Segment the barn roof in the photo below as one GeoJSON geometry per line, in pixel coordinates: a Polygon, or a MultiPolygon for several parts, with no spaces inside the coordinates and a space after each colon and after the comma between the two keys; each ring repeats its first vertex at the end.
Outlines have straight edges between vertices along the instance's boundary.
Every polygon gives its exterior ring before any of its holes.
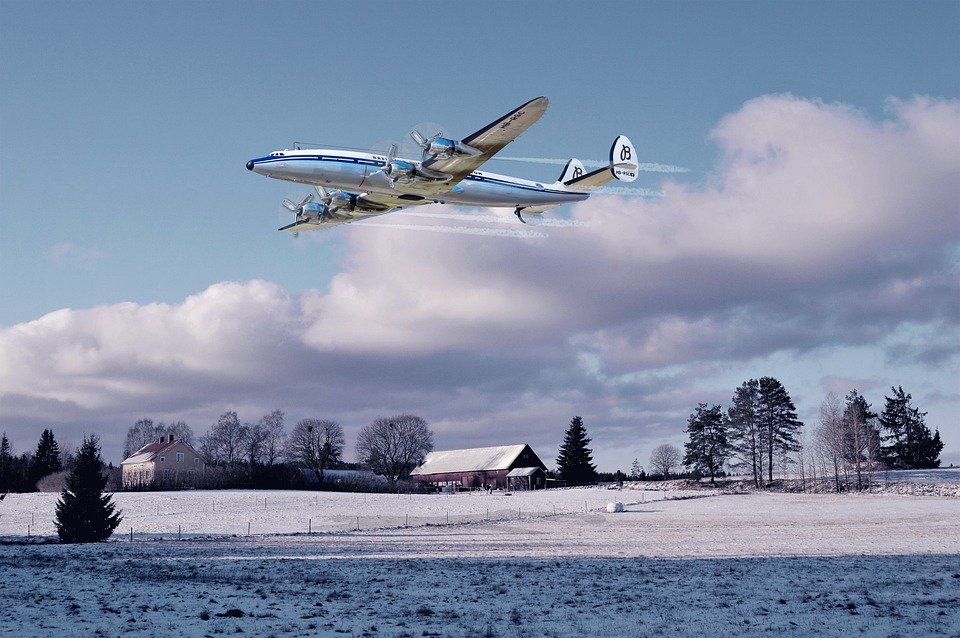
{"type": "Polygon", "coordinates": [[[526,444],[463,449],[431,452],[426,457],[422,465],[412,471],[412,475],[425,475],[458,472],[464,472],[508,469],[527,446],[526,444]]]}
{"type": "Polygon", "coordinates": [[[508,478],[513,477],[533,476],[538,472],[543,472],[543,469],[539,467],[519,467],[511,470],[507,475],[508,478]]]}

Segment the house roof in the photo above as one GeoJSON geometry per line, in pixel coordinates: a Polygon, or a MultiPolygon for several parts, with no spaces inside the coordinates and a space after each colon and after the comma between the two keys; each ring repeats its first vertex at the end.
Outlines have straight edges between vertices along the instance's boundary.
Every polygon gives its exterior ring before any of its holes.
{"type": "Polygon", "coordinates": [[[174,447],[178,444],[183,444],[196,454],[195,450],[183,440],[173,440],[175,441],[162,442],[156,441],[145,445],[128,458],[122,461],[121,465],[128,464],[134,464],[148,462],[155,460],[158,455],[170,448],[174,447]]]}
{"type": "Polygon", "coordinates": [[[508,469],[528,445],[524,444],[440,451],[431,452],[426,457],[422,465],[413,470],[412,476],[445,473],[508,469]]]}

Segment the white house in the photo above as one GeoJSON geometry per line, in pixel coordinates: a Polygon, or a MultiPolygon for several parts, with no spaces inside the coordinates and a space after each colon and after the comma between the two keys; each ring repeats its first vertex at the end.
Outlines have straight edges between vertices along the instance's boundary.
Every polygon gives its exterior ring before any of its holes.
{"type": "Polygon", "coordinates": [[[122,484],[124,488],[148,487],[155,485],[178,486],[195,486],[205,469],[205,461],[193,447],[181,440],[175,440],[172,434],[144,446],[131,456],[122,462],[122,484]]]}

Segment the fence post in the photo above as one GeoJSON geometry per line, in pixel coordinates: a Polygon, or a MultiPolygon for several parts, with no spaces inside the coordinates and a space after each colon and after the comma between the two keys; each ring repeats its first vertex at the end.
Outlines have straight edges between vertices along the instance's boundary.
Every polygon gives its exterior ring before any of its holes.
{"type": "Polygon", "coordinates": [[[28,525],[28,539],[32,538],[31,537],[31,525],[28,525]]]}
{"type": "Polygon", "coordinates": [[[308,522],[308,533],[312,533],[312,518],[310,518],[308,522]]]}
{"type": "Polygon", "coordinates": [[[446,515],[446,522],[449,526],[449,512],[447,512],[446,515]]]}
{"type": "Polygon", "coordinates": [[[178,525],[178,541],[182,540],[181,539],[181,527],[182,526],[178,525]]]}
{"type": "Polygon", "coordinates": [[[130,531],[130,540],[132,543],[133,539],[133,529],[131,526],[130,531]]]}
{"type": "Polygon", "coordinates": [[[247,533],[248,537],[250,535],[251,527],[251,523],[248,519],[248,528],[247,533]]]}
{"type": "Polygon", "coordinates": [[[361,531],[360,530],[359,515],[358,517],[357,515],[357,531],[361,531]]]}
{"type": "Polygon", "coordinates": [[[265,511],[267,508],[267,499],[265,496],[264,501],[264,505],[265,511]]]}
{"type": "Polygon", "coordinates": [[[408,527],[408,519],[409,515],[407,514],[405,514],[405,527],[408,527]]]}

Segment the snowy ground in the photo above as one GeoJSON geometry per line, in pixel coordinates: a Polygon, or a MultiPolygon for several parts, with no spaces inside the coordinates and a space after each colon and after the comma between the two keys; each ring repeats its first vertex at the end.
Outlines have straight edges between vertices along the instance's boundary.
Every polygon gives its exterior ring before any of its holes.
{"type": "MultiPolygon", "coordinates": [[[[146,537],[91,546],[0,544],[0,609],[0,635],[211,635],[240,632],[255,635],[449,636],[634,636],[650,634],[748,636],[786,632],[796,636],[960,636],[960,499],[889,495],[806,495],[761,493],[650,501],[654,493],[608,492],[597,490],[558,490],[511,497],[474,494],[407,497],[371,496],[319,494],[314,509],[327,497],[331,516],[348,516],[360,508],[398,519],[405,509],[435,516],[477,514],[482,499],[508,501],[541,513],[539,517],[504,516],[500,521],[330,533],[193,537],[182,541],[146,537]],[[595,511],[614,497],[630,504],[622,515],[595,511]],[[553,506],[572,512],[553,516],[553,506]]],[[[262,493],[235,492],[236,504],[225,498],[219,516],[197,517],[197,533],[229,534],[244,512],[251,516],[262,493]]],[[[267,493],[267,512],[276,498],[275,520],[290,521],[306,514],[308,492],[267,493]],[[281,502],[298,511],[280,510],[281,502]]],[[[7,517],[40,508],[39,495],[10,495],[0,506],[0,525],[10,541],[7,517]]],[[[186,511],[200,510],[212,493],[180,493],[186,511]]],[[[149,506],[123,500],[129,513],[150,520],[149,506]]],[[[162,496],[154,494],[124,494],[121,499],[162,496]]]]}

